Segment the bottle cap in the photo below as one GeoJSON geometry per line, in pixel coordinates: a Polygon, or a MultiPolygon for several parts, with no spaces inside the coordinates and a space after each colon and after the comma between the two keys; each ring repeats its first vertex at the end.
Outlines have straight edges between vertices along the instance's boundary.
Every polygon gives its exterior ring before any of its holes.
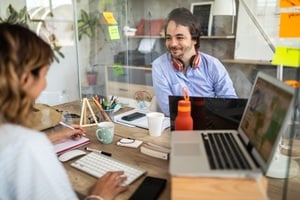
{"type": "Polygon", "coordinates": [[[190,112],[191,110],[191,105],[190,101],[184,100],[180,100],[178,103],[178,111],[183,112],[190,112]]]}

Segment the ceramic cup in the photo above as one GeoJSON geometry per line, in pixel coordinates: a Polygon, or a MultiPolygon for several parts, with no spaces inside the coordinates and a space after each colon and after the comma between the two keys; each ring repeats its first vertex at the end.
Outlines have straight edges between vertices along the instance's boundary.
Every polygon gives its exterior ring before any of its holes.
{"type": "Polygon", "coordinates": [[[162,131],[162,125],[164,118],[164,114],[159,112],[150,112],[152,113],[148,113],[147,116],[148,125],[149,133],[152,137],[153,136],[157,137],[161,135],[162,131]]]}
{"type": "Polygon", "coordinates": [[[96,131],[96,136],[99,141],[104,144],[109,144],[113,142],[114,132],[114,123],[112,122],[100,122],[99,124],[98,122],[98,127],[96,131]]]}

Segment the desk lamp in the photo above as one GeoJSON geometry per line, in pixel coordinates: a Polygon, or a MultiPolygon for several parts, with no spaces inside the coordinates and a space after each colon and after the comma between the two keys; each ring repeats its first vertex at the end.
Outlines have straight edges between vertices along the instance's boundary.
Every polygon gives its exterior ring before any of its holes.
{"type": "Polygon", "coordinates": [[[219,15],[232,16],[232,33],[234,33],[234,18],[236,14],[236,5],[235,0],[215,0],[213,6],[213,15],[215,16],[219,15]]]}

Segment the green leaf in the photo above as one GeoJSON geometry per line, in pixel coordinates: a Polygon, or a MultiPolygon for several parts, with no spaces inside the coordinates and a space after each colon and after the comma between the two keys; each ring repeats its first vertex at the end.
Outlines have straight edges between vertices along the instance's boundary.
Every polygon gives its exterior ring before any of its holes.
{"type": "Polygon", "coordinates": [[[86,34],[90,37],[92,37],[93,33],[91,28],[89,26],[86,30],[86,34]]]}

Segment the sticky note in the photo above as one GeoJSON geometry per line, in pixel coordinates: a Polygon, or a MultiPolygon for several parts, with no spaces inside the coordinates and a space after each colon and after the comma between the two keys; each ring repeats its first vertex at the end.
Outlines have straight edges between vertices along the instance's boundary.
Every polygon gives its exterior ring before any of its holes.
{"type": "Polygon", "coordinates": [[[272,64],[277,65],[281,65],[293,67],[300,67],[300,49],[288,47],[282,46],[277,46],[275,52],[272,62],[272,64]]]}
{"type": "Polygon", "coordinates": [[[121,64],[114,64],[113,67],[113,71],[115,76],[120,76],[124,74],[124,72],[123,68],[121,64]]]}
{"type": "Polygon", "coordinates": [[[300,12],[292,12],[288,13],[281,13],[280,16],[280,25],[279,36],[282,37],[300,37],[300,12]]]}
{"type": "Polygon", "coordinates": [[[279,5],[280,8],[284,8],[295,7],[300,6],[300,0],[280,0],[279,5]]]}
{"type": "Polygon", "coordinates": [[[120,35],[118,30],[118,26],[109,26],[108,28],[110,39],[113,40],[120,39],[120,35]]]}
{"type": "Polygon", "coordinates": [[[114,17],[112,12],[103,12],[103,15],[105,19],[108,24],[117,24],[117,22],[114,17]]]}

